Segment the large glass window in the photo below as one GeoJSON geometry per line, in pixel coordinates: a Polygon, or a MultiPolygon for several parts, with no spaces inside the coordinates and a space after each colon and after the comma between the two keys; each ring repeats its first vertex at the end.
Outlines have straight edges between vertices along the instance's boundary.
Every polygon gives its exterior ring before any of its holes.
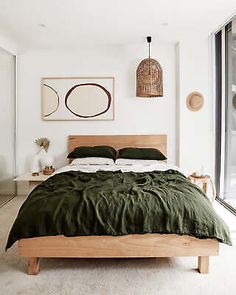
{"type": "Polygon", "coordinates": [[[215,86],[216,84],[216,178],[218,198],[220,200],[232,211],[236,211],[236,19],[234,19],[215,35],[216,63],[216,76],[215,74],[216,81],[215,86]]]}
{"type": "Polygon", "coordinates": [[[234,21],[225,27],[225,44],[226,60],[225,58],[226,70],[225,79],[226,84],[225,109],[225,164],[224,187],[224,197],[225,201],[232,205],[232,206],[236,208],[236,42],[235,21],[234,21]]]}

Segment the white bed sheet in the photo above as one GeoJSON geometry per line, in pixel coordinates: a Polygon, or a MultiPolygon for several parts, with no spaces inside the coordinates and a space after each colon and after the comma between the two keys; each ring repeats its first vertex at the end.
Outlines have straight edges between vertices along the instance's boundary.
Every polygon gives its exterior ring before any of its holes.
{"type": "Polygon", "coordinates": [[[91,173],[96,172],[100,170],[105,171],[116,171],[120,170],[123,172],[149,172],[157,170],[161,171],[165,171],[171,169],[176,170],[184,174],[178,166],[173,165],[169,164],[161,163],[162,164],[146,165],[137,164],[133,165],[115,165],[117,164],[111,165],[67,165],[55,171],[55,173],[60,173],[70,171],[93,172],[91,173]]]}

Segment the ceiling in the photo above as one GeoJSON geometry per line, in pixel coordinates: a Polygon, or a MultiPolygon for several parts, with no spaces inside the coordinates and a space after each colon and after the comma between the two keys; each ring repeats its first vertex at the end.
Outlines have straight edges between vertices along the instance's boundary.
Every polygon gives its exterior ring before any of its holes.
{"type": "Polygon", "coordinates": [[[160,42],[176,42],[181,39],[183,35],[192,36],[197,33],[207,35],[214,30],[233,14],[236,10],[236,0],[200,0],[196,1],[190,0],[100,0],[8,0],[0,0],[0,35],[6,37],[15,42],[20,50],[31,49],[66,48],[77,48],[81,46],[98,46],[133,44],[143,42],[145,36],[150,35],[160,42]]]}

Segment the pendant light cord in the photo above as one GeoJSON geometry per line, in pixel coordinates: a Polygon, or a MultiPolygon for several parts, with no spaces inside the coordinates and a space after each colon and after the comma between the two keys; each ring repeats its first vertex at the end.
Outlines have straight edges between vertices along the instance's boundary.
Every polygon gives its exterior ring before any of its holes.
{"type": "Polygon", "coordinates": [[[149,36],[148,35],[147,40],[149,47],[148,52],[149,50],[149,76],[151,73],[151,66],[150,62],[151,48],[151,36],[149,36]]]}
{"type": "Polygon", "coordinates": [[[151,48],[150,43],[148,43],[149,45],[149,76],[151,73],[150,65],[151,67],[150,62],[150,56],[151,48]]]}

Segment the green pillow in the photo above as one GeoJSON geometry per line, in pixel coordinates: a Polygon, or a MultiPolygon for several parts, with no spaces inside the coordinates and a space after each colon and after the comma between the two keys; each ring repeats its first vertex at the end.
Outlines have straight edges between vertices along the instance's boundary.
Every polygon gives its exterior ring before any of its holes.
{"type": "Polygon", "coordinates": [[[97,157],[110,158],[114,160],[116,159],[116,151],[113,147],[107,146],[92,146],[94,147],[88,146],[80,146],[82,147],[77,147],[66,157],[69,158],[74,158],[72,159],[78,158],[93,157],[97,157]]]}
{"type": "Polygon", "coordinates": [[[155,160],[165,160],[167,159],[164,154],[161,153],[158,149],[152,148],[135,148],[129,147],[127,148],[123,148],[119,150],[118,158],[133,159],[155,160]]]}

